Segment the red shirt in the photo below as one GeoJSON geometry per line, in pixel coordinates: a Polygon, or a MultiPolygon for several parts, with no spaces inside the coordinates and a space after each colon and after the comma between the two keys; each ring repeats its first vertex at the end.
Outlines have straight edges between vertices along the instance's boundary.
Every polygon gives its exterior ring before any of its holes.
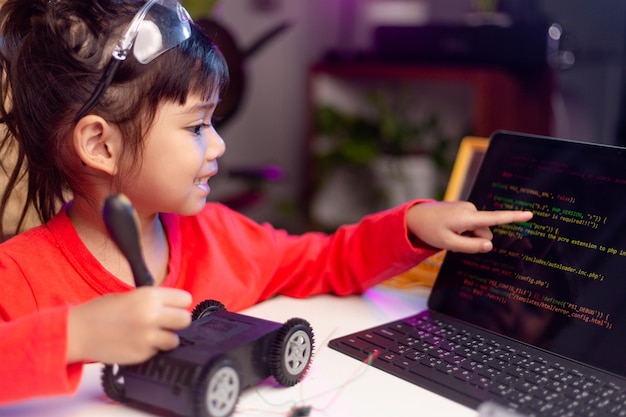
{"type": "MultiPolygon", "coordinates": [[[[204,299],[220,300],[230,311],[238,311],[279,294],[294,297],[304,297],[325,293],[341,295],[356,294],[410,268],[431,254],[432,250],[416,248],[409,242],[405,218],[406,210],[412,203],[364,218],[360,223],[343,227],[333,234],[310,233],[294,236],[265,224],[259,224],[219,204],[208,203],[200,214],[188,217],[170,214],[160,214],[168,238],[170,254],[168,273],[162,285],[187,290],[193,295],[192,307],[204,299]]],[[[66,365],[67,324],[69,308],[104,294],[128,291],[134,289],[105,270],[83,244],[68,218],[65,209],[46,224],[27,231],[0,245],[0,318],[0,376],[0,404],[38,396],[68,394],[76,389],[81,375],[82,364],[66,365]]]]}

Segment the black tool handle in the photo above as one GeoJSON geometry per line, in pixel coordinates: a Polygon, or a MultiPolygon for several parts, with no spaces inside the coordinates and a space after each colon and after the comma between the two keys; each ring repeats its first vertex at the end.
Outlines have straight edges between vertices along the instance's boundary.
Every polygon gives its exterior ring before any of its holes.
{"type": "Polygon", "coordinates": [[[115,194],[108,197],[105,202],[103,210],[103,219],[107,230],[109,234],[128,261],[131,267],[136,287],[150,285],[154,285],[154,279],[148,270],[143,257],[141,250],[137,220],[137,215],[133,206],[128,198],[122,194],[115,194]]]}

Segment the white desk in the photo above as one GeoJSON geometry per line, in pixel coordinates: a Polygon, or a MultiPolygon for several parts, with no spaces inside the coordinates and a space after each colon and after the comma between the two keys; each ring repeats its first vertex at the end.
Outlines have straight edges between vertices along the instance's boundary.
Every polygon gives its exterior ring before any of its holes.
{"type": "MultiPolygon", "coordinates": [[[[328,348],[327,342],[333,338],[415,313],[425,307],[427,290],[406,292],[378,286],[360,297],[346,297],[320,296],[302,300],[279,297],[245,310],[245,314],[282,322],[292,317],[302,317],[309,321],[314,329],[316,341],[313,360],[309,372],[299,384],[291,388],[277,387],[268,382],[243,392],[240,398],[235,416],[266,417],[288,416],[293,406],[308,405],[312,407],[311,417],[356,417],[417,416],[476,417],[476,411],[453,402],[328,348]]],[[[112,402],[103,393],[100,383],[100,364],[93,364],[86,367],[83,379],[76,395],[71,397],[35,400],[8,406],[0,407],[0,417],[97,417],[124,416],[128,417],[155,416],[150,413],[112,402]]]]}

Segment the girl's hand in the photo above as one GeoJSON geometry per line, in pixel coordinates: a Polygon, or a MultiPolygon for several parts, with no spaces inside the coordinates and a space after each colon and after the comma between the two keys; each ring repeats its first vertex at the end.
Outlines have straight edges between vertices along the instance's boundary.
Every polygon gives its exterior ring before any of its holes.
{"type": "Polygon", "coordinates": [[[91,360],[107,363],[126,364],[138,363],[148,359],[160,350],[171,350],[179,345],[178,335],[172,331],[186,328],[191,322],[191,315],[186,309],[192,302],[191,294],[178,289],[155,287],[141,287],[127,293],[106,295],[75,307],[70,310],[68,325],[67,363],[91,360]]]}
{"type": "Polygon", "coordinates": [[[471,253],[488,252],[493,248],[492,239],[493,235],[489,227],[507,223],[524,222],[531,219],[533,214],[529,211],[511,211],[507,210],[487,211],[478,211],[472,202],[425,202],[411,207],[407,213],[407,226],[409,230],[415,237],[426,245],[441,249],[446,249],[451,251],[471,253]]]}

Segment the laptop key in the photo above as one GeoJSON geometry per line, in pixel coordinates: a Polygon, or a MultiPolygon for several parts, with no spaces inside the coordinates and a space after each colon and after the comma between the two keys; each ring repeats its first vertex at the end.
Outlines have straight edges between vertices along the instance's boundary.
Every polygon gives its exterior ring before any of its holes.
{"type": "Polygon", "coordinates": [[[393,340],[397,340],[401,333],[397,332],[390,328],[384,328],[373,332],[383,337],[393,340]]]}
{"type": "Polygon", "coordinates": [[[360,338],[354,337],[349,337],[341,341],[341,344],[351,349],[363,352],[371,351],[373,348],[372,344],[360,338]]]}
{"type": "Polygon", "coordinates": [[[467,382],[471,379],[474,374],[474,373],[466,369],[459,369],[452,373],[453,377],[460,380],[467,382]]]}
{"type": "Polygon", "coordinates": [[[379,347],[388,348],[395,345],[395,341],[378,335],[374,333],[368,332],[358,336],[361,339],[379,347]]]}
{"type": "Polygon", "coordinates": [[[404,369],[408,369],[416,365],[417,362],[413,360],[406,358],[398,358],[397,360],[393,361],[393,365],[400,368],[404,369]]]}

